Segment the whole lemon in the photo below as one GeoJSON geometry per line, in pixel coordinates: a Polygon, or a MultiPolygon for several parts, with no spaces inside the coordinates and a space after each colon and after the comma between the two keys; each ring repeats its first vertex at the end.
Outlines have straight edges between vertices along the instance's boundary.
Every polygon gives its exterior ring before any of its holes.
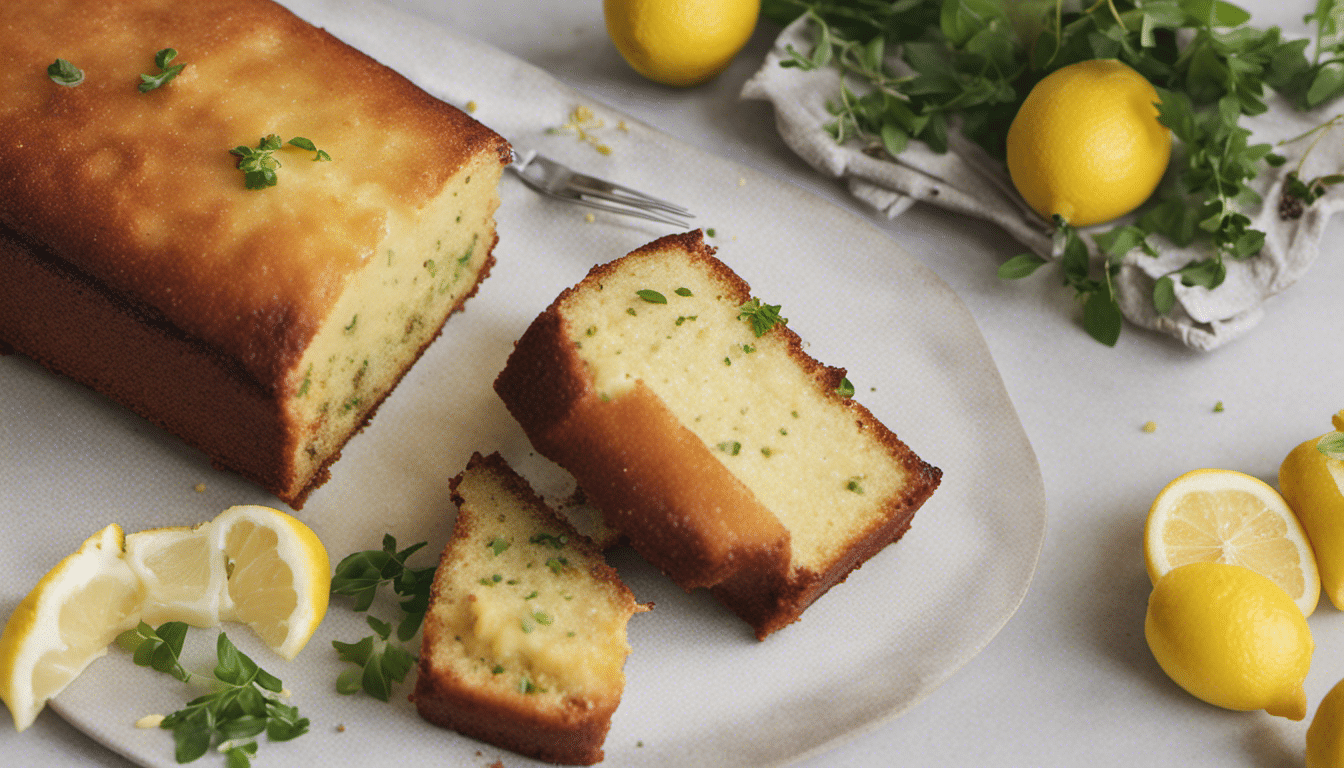
{"type": "Polygon", "coordinates": [[[1304,616],[1287,593],[1266,577],[1244,567],[1212,562],[1197,562],[1175,568],[1159,579],[1150,597],[1145,624],[1145,636],[1155,658],[1170,678],[1191,694],[1215,706],[1241,711],[1263,709],[1272,714],[1299,721],[1306,715],[1306,698],[1303,684],[1309,669],[1314,643],[1304,616]]]}
{"type": "Polygon", "coordinates": [[[1344,679],[1333,687],[1322,700],[1313,718],[1306,735],[1306,768],[1339,768],[1344,765],[1344,679]]]}
{"type": "MultiPolygon", "coordinates": [[[[1344,609],[1344,461],[1328,457],[1316,448],[1323,435],[1301,443],[1286,456],[1279,469],[1278,480],[1281,494],[1300,520],[1313,546],[1324,590],[1335,607],[1344,609]]],[[[1332,417],[1337,430],[1344,431],[1344,410],[1332,417]]]]}
{"type": "Polygon", "coordinates": [[[1171,132],[1157,121],[1159,98],[1153,86],[1141,74],[1115,59],[1081,61],[1057,70],[1039,81],[1024,100],[1007,133],[1007,165],[1012,181],[1029,206],[1048,219],[1057,214],[1076,228],[1106,222],[1132,211],[1150,197],[1165,172],[1171,153],[1171,132]]]}
{"type": "Polygon", "coordinates": [[[673,86],[691,86],[710,80],[724,70],[751,36],[759,15],[760,0],[604,0],[603,8],[608,33],[620,53],[637,72],[654,81],[673,86]]]}

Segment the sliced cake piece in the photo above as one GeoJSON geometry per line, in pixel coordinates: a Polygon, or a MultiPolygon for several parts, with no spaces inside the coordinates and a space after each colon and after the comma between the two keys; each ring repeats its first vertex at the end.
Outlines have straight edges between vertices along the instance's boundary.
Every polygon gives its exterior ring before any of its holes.
{"type": "Polygon", "coordinates": [[[625,630],[631,614],[644,610],[592,543],[559,518],[498,455],[476,456],[450,486],[459,511],[454,530],[435,575],[413,700],[425,720],[507,749],[550,762],[586,765],[602,760],[604,740],[624,688],[623,664],[630,651],[625,630]]]}
{"type": "Polygon", "coordinates": [[[839,392],[846,372],[817,362],[802,351],[800,338],[778,319],[777,309],[752,298],[749,286],[718,259],[698,231],[663,238],[611,263],[595,267],[581,283],[565,292],[525,331],[494,387],[539,452],[569,470],[612,527],[622,532],[639,552],[685,588],[707,587],[763,637],[797,619],[805,608],[869,557],[904,534],[915,512],[937,487],[942,472],[919,458],[863,406],[839,392]]]}
{"type": "Polygon", "coordinates": [[[0,342],[119,401],[297,508],[327,475],[327,468],[469,296],[493,264],[498,179],[511,154],[506,141],[486,127],[271,0],[123,0],[111,3],[48,0],[0,5],[0,249],[0,342]],[[82,80],[60,77],[61,61],[82,72],[82,80]],[[142,83],[163,66],[177,76],[142,83]]]}

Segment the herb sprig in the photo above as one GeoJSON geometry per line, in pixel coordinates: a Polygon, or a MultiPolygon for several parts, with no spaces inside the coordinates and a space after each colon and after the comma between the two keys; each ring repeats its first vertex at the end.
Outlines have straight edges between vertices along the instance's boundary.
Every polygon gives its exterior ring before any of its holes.
{"type": "Polygon", "coordinates": [[[292,146],[315,153],[313,162],[328,161],[332,159],[329,153],[316,147],[315,143],[304,137],[295,137],[286,141],[276,134],[269,134],[262,138],[256,148],[240,145],[229,151],[239,158],[237,167],[244,173],[246,188],[255,190],[275,186],[278,182],[277,170],[282,166],[280,162],[274,154],[286,146],[292,146]]]}
{"type": "Polygon", "coordinates": [[[354,610],[364,612],[370,609],[381,586],[390,585],[398,597],[402,616],[395,626],[396,643],[392,641],[394,625],[370,615],[365,620],[374,633],[354,643],[332,642],[340,658],[357,666],[345,670],[337,680],[337,692],[351,694],[361,690],[384,702],[390,698],[393,682],[402,682],[416,661],[416,656],[397,643],[410,641],[420,628],[427,610],[436,566],[414,567],[406,565],[408,557],[428,545],[425,541],[398,550],[395,536],[384,535],[382,549],[357,552],[346,557],[337,565],[332,581],[332,594],[354,597],[354,610]]]}
{"type": "Polygon", "coordinates": [[[1317,443],[1317,450],[1328,458],[1344,460],[1344,431],[1334,431],[1323,436],[1317,443]]]}
{"type": "MultiPolygon", "coordinates": [[[[175,744],[175,758],[178,763],[192,762],[214,747],[225,754],[229,768],[247,768],[257,749],[256,737],[264,732],[270,741],[286,741],[307,733],[310,722],[299,715],[297,707],[285,705],[277,698],[283,691],[283,683],[237,649],[224,633],[219,633],[216,644],[216,664],[211,682],[212,692],[191,700],[185,707],[165,717],[159,727],[172,731],[175,744]]],[[[185,682],[195,677],[183,667],[180,660],[188,625],[181,622],[168,622],[155,629],[143,621],[117,638],[119,645],[132,652],[133,661],[138,665],[152,668],[185,682]]]]}
{"type": "Polygon", "coordinates": [[[154,74],[140,74],[141,82],[138,87],[140,92],[144,93],[158,88],[173,80],[184,68],[185,64],[169,65],[178,54],[174,48],[165,48],[158,51],[155,56],[155,63],[161,71],[154,74]]]}
{"type": "MultiPolygon", "coordinates": [[[[1159,119],[1181,141],[1168,180],[1133,223],[1096,238],[1102,262],[1099,275],[1093,268],[1086,244],[1074,230],[1056,225],[1056,243],[1066,284],[1074,288],[1083,303],[1083,326],[1096,339],[1114,345],[1121,317],[1113,284],[1120,258],[1135,247],[1156,254],[1147,238],[1158,234],[1180,247],[1197,246],[1204,255],[1155,282],[1154,308],[1165,314],[1174,307],[1175,283],[1216,288],[1226,276],[1226,262],[1258,254],[1265,237],[1243,212],[1261,201],[1248,184],[1265,165],[1284,162],[1267,144],[1252,144],[1241,118],[1266,112],[1266,91],[1276,91],[1304,110],[1344,93],[1344,0],[1319,0],[1306,21],[1316,27],[1314,40],[1285,40],[1278,28],[1257,29],[1247,25],[1251,15],[1225,0],[1108,0],[1069,8],[1060,0],[1035,5],[1004,0],[764,0],[761,13],[785,25],[803,14],[811,21],[814,42],[810,51],[789,50],[782,66],[810,69],[833,65],[842,72],[842,84],[830,108],[834,120],[826,127],[837,141],[858,140],[865,151],[898,155],[915,138],[936,151],[946,151],[950,124],[1001,161],[1005,156],[1006,129],[1033,85],[1052,71],[1082,60],[1116,58],[1154,82],[1161,98],[1159,119]]],[[[1045,261],[1025,254],[1004,263],[999,275],[1015,279],[1032,273],[1045,261]]],[[[1289,192],[1308,205],[1338,173],[1317,180],[1290,182],[1289,192]]]]}
{"type": "Polygon", "coordinates": [[[739,307],[738,319],[744,319],[750,322],[755,336],[759,338],[777,325],[786,325],[788,320],[780,315],[781,305],[771,305],[765,304],[758,298],[754,298],[739,307]]]}
{"type": "Polygon", "coordinates": [[[85,77],[84,72],[69,61],[58,57],[52,64],[47,67],[47,74],[51,80],[63,86],[72,87],[81,84],[85,77]]]}

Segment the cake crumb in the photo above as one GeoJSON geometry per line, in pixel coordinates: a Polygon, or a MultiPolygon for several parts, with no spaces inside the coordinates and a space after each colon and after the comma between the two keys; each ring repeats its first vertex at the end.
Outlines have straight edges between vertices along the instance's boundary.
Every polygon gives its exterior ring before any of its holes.
{"type": "Polygon", "coordinates": [[[469,113],[474,113],[477,109],[477,102],[472,100],[467,102],[465,106],[465,110],[469,113]]]}
{"type": "Polygon", "coordinates": [[[744,177],[739,177],[738,181],[738,185],[739,187],[743,187],[746,185],[747,181],[744,177]]]}
{"type": "Polygon", "coordinates": [[[135,728],[147,729],[158,728],[166,717],[160,714],[150,714],[138,719],[135,723],[135,728]]]}
{"type": "Polygon", "coordinates": [[[1157,430],[1157,426],[1156,422],[1150,420],[1145,423],[1142,428],[1145,433],[1152,433],[1157,430]]]}
{"type": "Polygon", "coordinates": [[[206,485],[203,483],[197,483],[194,487],[194,491],[198,493],[203,493],[206,489],[206,485]]]}
{"type": "Polygon", "coordinates": [[[595,215],[591,213],[586,213],[584,218],[587,223],[593,223],[595,220],[595,215]]]}
{"type": "Polygon", "coordinates": [[[341,724],[337,724],[335,728],[336,732],[341,733],[345,732],[346,727],[343,723],[341,724]]]}
{"type": "Polygon", "coordinates": [[[1223,401],[1218,400],[1213,407],[1213,412],[1217,413],[1221,413],[1225,410],[1223,401]]]}

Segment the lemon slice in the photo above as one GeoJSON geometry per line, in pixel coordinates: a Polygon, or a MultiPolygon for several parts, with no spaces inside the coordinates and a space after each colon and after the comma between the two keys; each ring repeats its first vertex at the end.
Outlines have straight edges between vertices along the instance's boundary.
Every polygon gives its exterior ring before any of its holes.
{"type": "Polygon", "coordinates": [[[56,695],[92,661],[106,653],[108,645],[121,632],[137,625],[142,586],[123,558],[124,535],[120,527],[113,523],[87,539],[78,551],[64,559],[46,574],[13,612],[0,635],[0,697],[9,708],[18,730],[23,730],[31,724],[48,699],[56,695]]]}
{"type": "Polygon", "coordinates": [[[331,568],[328,555],[320,540],[312,530],[295,518],[272,508],[260,506],[236,506],[225,510],[210,523],[211,548],[224,554],[227,571],[227,597],[221,601],[221,619],[238,621],[249,625],[278,655],[292,660],[308,641],[325,615],[330,591],[331,568]]]}
{"type": "Polygon", "coordinates": [[[213,550],[209,523],[194,528],[178,527],[151,529],[126,536],[126,561],[146,589],[141,619],[154,626],[170,621],[181,621],[197,627],[218,626],[222,614],[229,611],[225,557],[213,550]]]}
{"type": "Polygon", "coordinates": [[[1262,574],[1284,589],[1307,617],[1313,612],[1320,594],[1321,584],[1313,551],[1301,524],[1278,492],[1257,478],[1232,470],[1199,469],[1181,475],[1166,486],[1157,496],[1149,511],[1145,531],[1144,552],[1148,572],[1154,584],[1170,570],[1194,562],[1216,562],[1240,565],[1262,574]]]}

